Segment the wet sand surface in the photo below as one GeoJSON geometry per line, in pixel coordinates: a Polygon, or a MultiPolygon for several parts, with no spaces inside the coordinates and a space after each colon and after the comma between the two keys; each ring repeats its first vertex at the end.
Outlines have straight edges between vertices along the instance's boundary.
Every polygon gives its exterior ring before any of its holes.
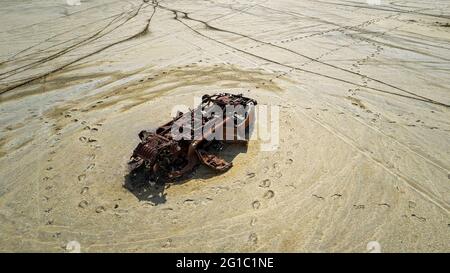
{"type": "Polygon", "coordinates": [[[155,2],[98,0],[81,1],[81,5],[70,7],[62,1],[2,1],[0,22],[0,250],[64,252],[69,241],[79,241],[82,252],[180,252],[189,251],[222,252],[239,251],[262,252],[366,252],[367,242],[377,241],[385,252],[450,252],[450,3],[444,0],[428,1],[381,1],[381,5],[369,5],[364,1],[293,1],[222,1],[168,0],[155,2]],[[193,97],[220,92],[242,93],[256,99],[260,105],[280,106],[280,147],[273,151],[261,151],[258,141],[251,141],[247,149],[237,146],[227,147],[224,157],[233,158],[233,169],[218,176],[202,167],[185,181],[163,187],[132,186],[127,178],[126,163],[138,141],[137,132],[153,128],[169,120],[172,107],[177,104],[193,105],[193,97]]]}

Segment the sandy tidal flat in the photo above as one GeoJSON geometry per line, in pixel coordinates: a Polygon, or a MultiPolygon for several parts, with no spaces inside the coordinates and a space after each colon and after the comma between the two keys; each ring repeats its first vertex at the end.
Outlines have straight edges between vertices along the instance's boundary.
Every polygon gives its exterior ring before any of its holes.
{"type": "Polygon", "coordinates": [[[195,251],[222,252],[238,251],[261,252],[366,252],[368,242],[377,241],[384,252],[450,252],[450,2],[445,0],[421,1],[381,1],[381,5],[368,5],[366,1],[306,0],[197,1],[193,0],[129,1],[98,0],[82,1],[80,6],[69,6],[63,1],[5,1],[0,6],[0,250],[64,252],[69,241],[79,241],[82,252],[172,252],[195,251]],[[202,167],[184,182],[157,188],[148,186],[130,186],[126,178],[126,163],[138,141],[137,133],[143,129],[151,129],[169,120],[172,107],[177,104],[193,105],[193,97],[221,91],[241,93],[256,99],[261,104],[280,108],[279,147],[272,151],[261,151],[259,141],[251,141],[247,150],[230,146],[223,155],[233,159],[234,167],[227,173],[216,175],[202,167]]]}

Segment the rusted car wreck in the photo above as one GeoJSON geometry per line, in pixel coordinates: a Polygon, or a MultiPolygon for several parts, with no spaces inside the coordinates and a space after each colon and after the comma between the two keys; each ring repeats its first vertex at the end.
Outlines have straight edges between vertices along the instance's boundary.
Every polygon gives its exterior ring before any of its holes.
{"type": "Polygon", "coordinates": [[[222,93],[213,95],[204,95],[200,105],[196,108],[185,113],[179,112],[173,120],[159,127],[153,132],[143,131],[139,133],[140,142],[134,150],[129,163],[130,175],[143,170],[150,181],[161,183],[172,181],[192,172],[198,165],[202,164],[218,172],[224,172],[232,167],[232,163],[228,162],[211,152],[226,143],[240,143],[247,145],[254,123],[254,108],[257,102],[251,98],[227,93],[222,93]]]}

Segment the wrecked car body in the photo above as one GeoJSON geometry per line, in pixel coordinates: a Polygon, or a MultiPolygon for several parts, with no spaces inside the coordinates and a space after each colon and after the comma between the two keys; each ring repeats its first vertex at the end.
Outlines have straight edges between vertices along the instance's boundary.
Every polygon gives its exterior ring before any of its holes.
{"type": "Polygon", "coordinates": [[[227,93],[222,93],[213,95],[204,95],[200,105],[196,108],[185,113],[179,112],[173,120],[159,127],[153,132],[143,131],[139,133],[140,142],[134,150],[129,163],[130,174],[143,170],[151,181],[164,183],[181,177],[192,172],[199,165],[204,165],[218,172],[224,172],[232,168],[232,162],[228,162],[212,152],[212,150],[218,151],[223,148],[222,144],[229,143],[239,143],[247,146],[255,121],[254,108],[257,102],[251,98],[227,93]]]}

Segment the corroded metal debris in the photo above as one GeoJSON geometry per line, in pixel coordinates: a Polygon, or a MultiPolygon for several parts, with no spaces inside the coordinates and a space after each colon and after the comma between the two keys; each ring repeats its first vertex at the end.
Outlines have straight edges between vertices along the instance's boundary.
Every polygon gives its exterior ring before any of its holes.
{"type": "Polygon", "coordinates": [[[139,133],[140,142],[135,149],[129,162],[130,174],[143,170],[152,182],[166,182],[183,176],[193,171],[195,167],[201,164],[219,172],[224,172],[232,167],[232,163],[227,161],[212,153],[212,150],[216,151],[222,149],[224,143],[240,143],[247,145],[254,123],[254,106],[258,103],[254,100],[243,96],[226,93],[211,95],[204,95],[200,105],[196,108],[185,113],[179,112],[173,120],[159,127],[153,132],[143,131],[139,133]]]}

